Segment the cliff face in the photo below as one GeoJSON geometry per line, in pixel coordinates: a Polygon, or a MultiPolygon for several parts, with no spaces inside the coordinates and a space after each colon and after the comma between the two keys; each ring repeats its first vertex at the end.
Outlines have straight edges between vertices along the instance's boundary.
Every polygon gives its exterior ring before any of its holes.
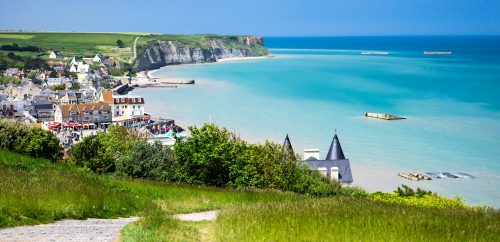
{"type": "Polygon", "coordinates": [[[135,65],[136,71],[142,71],[156,69],[169,65],[200,63],[216,62],[218,59],[236,57],[248,57],[263,56],[268,54],[267,49],[263,47],[263,42],[262,38],[253,36],[237,36],[235,37],[204,37],[200,43],[194,44],[185,44],[178,41],[166,40],[161,39],[150,41],[146,47],[143,53],[139,55],[135,65]]]}

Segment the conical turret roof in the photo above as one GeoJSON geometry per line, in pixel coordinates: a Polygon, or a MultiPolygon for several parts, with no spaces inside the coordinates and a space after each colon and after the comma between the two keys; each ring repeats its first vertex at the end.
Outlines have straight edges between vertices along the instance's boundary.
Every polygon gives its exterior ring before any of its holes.
{"type": "Polygon", "coordinates": [[[289,151],[292,154],[294,154],[290,139],[289,138],[288,134],[287,134],[283,144],[283,151],[288,154],[289,151]]]}
{"type": "Polygon", "coordinates": [[[345,157],[339,141],[337,134],[335,134],[333,139],[326,157],[325,160],[337,160],[346,159],[345,157]]]}

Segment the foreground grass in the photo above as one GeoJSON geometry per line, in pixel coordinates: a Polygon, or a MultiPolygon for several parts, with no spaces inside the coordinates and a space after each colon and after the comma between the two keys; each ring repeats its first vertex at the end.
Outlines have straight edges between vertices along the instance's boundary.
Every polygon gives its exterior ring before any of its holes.
{"type": "Polygon", "coordinates": [[[29,224],[45,223],[64,218],[73,218],[80,219],[89,217],[106,218],[121,216],[127,216],[137,213],[145,202],[131,194],[104,185],[103,181],[94,175],[82,173],[70,168],[55,165],[46,160],[32,158],[0,150],[0,227],[13,226],[29,224]]]}
{"type": "Polygon", "coordinates": [[[455,241],[497,241],[500,236],[500,212],[493,210],[450,206],[439,208],[374,201],[364,198],[325,198],[321,199],[274,191],[242,190],[201,187],[128,179],[110,176],[95,175],[61,164],[55,164],[43,159],[38,159],[0,150],[0,227],[45,223],[60,219],[71,218],[83,219],[88,217],[109,218],[120,216],[141,216],[140,221],[127,225],[122,231],[121,240],[126,241],[198,241],[203,240],[226,241],[408,241],[438,240],[455,241]],[[185,222],[174,219],[173,214],[212,210],[217,208],[223,212],[215,222],[185,222]]]}
{"type": "Polygon", "coordinates": [[[238,204],[277,201],[295,201],[303,198],[299,195],[274,191],[257,191],[213,188],[128,179],[116,177],[95,175],[61,164],[54,164],[46,160],[33,158],[6,151],[0,149],[0,227],[45,223],[66,218],[82,219],[91,217],[96,218],[112,218],[120,216],[139,216],[143,217],[140,221],[131,225],[124,232],[122,239],[126,241],[163,241],[197,239],[199,235],[198,228],[191,223],[184,223],[173,219],[171,215],[178,213],[185,213],[225,208],[238,204]]]}
{"type": "Polygon", "coordinates": [[[381,241],[497,241],[500,236],[500,212],[491,210],[484,210],[476,211],[472,209],[454,208],[438,208],[391,204],[382,202],[376,202],[366,199],[342,198],[326,198],[321,199],[293,202],[260,203],[234,207],[224,210],[213,226],[214,236],[217,241],[381,241]]]}

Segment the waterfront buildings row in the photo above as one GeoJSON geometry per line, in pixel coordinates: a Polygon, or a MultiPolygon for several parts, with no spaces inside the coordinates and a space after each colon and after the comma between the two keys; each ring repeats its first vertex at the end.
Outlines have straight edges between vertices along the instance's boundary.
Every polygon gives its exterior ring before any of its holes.
{"type": "Polygon", "coordinates": [[[126,125],[137,120],[142,120],[149,119],[149,115],[145,115],[144,108],[145,101],[143,97],[130,95],[119,95],[111,91],[107,91],[103,88],[83,87],[77,90],[59,90],[43,89],[29,80],[25,80],[19,85],[15,86],[13,85],[0,91],[0,117],[23,119],[32,123],[44,123],[57,122],[62,124],[69,123],[77,123],[95,127],[99,127],[113,123],[121,125],[126,125]]]}

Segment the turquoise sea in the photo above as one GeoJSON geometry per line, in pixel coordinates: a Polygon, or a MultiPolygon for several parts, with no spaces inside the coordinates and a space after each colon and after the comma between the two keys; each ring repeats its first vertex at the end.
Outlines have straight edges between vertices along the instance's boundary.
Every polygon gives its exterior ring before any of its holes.
{"type": "Polygon", "coordinates": [[[392,191],[401,184],[429,189],[451,197],[459,195],[468,203],[500,207],[500,36],[468,36],[429,37],[281,37],[265,38],[265,44],[276,58],[166,67],[151,73],[156,76],[168,77],[195,78],[197,84],[173,89],[148,88],[133,90],[134,94],[145,96],[148,113],[174,118],[181,126],[211,122],[227,127],[251,142],[262,142],[266,139],[281,143],[288,132],[296,153],[306,148],[319,148],[324,158],[336,128],[345,154],[351,160],[354,183],[370,191],[392,191]],[[443,172],[464,172],[476,177],[468,179],[439,179],[423,182],[411,182],[397,176],[398,171],[443,172]],[[363,118],[364,112],[388,113],[407,117],[407,120],[391,121],[363,118]],[[452,55],[424,55],[423,51],[451,51],[452,55]],[[388,55],[362,55],[366,51],[385,51],[388,55]]]}

